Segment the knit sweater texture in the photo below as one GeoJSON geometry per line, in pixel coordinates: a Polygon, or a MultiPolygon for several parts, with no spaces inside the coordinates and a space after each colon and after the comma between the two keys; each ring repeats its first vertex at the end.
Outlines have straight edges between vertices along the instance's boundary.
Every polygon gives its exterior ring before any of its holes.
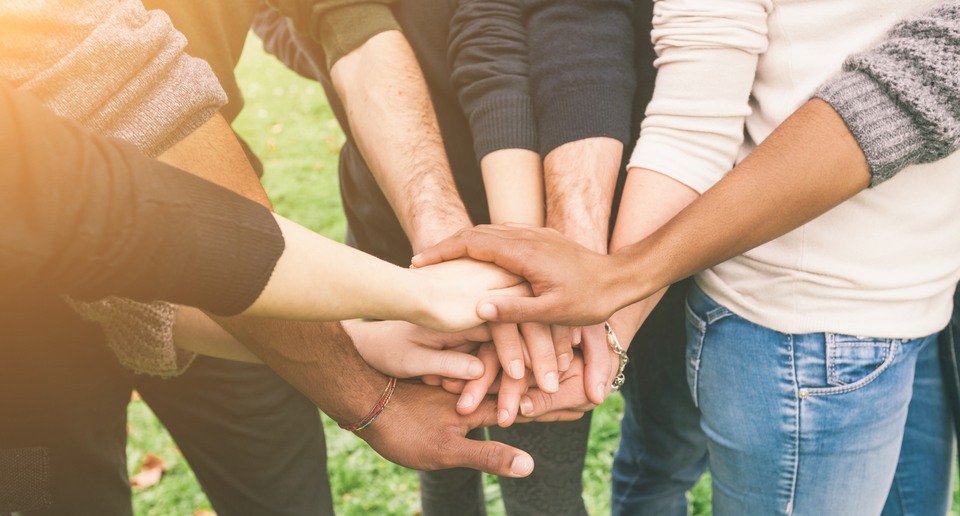
{"type": "MultiPolygon", "coordinates": [[[[21,2],[3,2],[0,11],[0,74],[20,90],[32,94],[61,116],[79,121],[94,132],[131,142],[147,155],[158,155],[208,120],[227,100],[208,64],[185,54],[186,39],[174,29],[167,15],[160,11],[146,11],[139,1],[96,0],[85,2],[28,0],[21,2]]],[[[141,305],[111,298],[90,303],[71,302],[83,317],[102,322],[108,343],[123,364],[141,372],[166,376],[181,373],[194,357],[173,347],[174,305],[158,302],[141,305]]]]}
{"type": "Polygon", "coordinates": [[[871,186],[875,186],[889,179],[909,165],[934,162],[951,154],[960,146],[960,2],[947,2],[922,15],[905,20],[895,26],[878,46],[850,57],[845,61],[843,73],[817,91],[815,95],[831,104],[844,120],[865,154],[872,176],[871,186]]]}

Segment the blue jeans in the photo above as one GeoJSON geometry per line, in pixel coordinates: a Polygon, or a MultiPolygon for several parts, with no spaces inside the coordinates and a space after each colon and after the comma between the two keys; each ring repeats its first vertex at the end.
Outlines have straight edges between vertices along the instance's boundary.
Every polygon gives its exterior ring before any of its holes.
{"type": "Polygon", "coordinates": [[[792,335],[780,333],[744,320],[694,287],[687,299],[687,379],[694,401],[701,409],[701,426],[707,437],[713,483],[713,513],[721,515],[815,514],[820,515],[945,514],[949,507],[953,440],[936,345],[936,335],[913,340],[868,338],[826,333],[792,335]]]}
{"type": "Polygon", "coordinates": [[[697,482],[707,466],[706,439],[700,427],[700,415],[690,396],[685,374],[685,325],[684,308],[687,291],[692,281],[686,280],[671,287],[637,333],[629,349],[630,360],[626,369],[626,382],[621,390],[624,401],[624,411],[621,423],[621,439],[613,462],[611,510],[614,516],[650,515],[667,516],[682,516],[687,514],[686,494],[697,482]]]}

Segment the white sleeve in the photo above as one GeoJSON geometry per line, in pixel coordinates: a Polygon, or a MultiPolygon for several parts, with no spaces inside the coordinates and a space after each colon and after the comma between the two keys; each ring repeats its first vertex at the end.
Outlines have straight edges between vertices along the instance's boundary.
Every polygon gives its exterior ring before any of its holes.
{"type": "Polygon", "coordinates": [[[750,113],[749,100],[759,57],[767,49],[767,16],[772,8],[772,0],[657,0],[654,5],[652,40],[658,57],[654,64],[658,70],[653,97],[647,108],[639,139],[628,166],[650,169],[668,176],[702,193],[713,185],[733,166],[743,140],[744,120],[750,113]]]}

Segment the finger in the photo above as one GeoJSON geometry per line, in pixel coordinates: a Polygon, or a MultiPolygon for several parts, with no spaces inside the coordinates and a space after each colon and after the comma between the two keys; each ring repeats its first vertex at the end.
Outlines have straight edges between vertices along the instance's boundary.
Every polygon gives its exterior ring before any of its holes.
{"type": "Polygon", "coordinates": [[[602,325],[595,325],[582,328],[582,334],[583,340],[581,346],[584,359],[584,389],[589,400],[597,405],[602,404],[608,394],[609,380],[611,368],[611,355],[606,339],[606,335],[602,325]]]}
{"type": "Polygon", "coordinates": [[[453,394],[460,394],[466,384],[465,380],[446,378],[442,380],[441,387],[446,391],[453,394]]]}
{"type": "Polygon", "coordinates": [[[516,478],[528,476],[533,470],[534,466],[533,458],[525,452],[496,441],[475,441],[464,437],[450,443],[447,457],[449,467],[465,467],[479,470],[490,474],[516,478]]]}
{"type": "Polygon", "coordinates": [[[561,325],[551,325],[550,327],[555,350],[557,357],[557,367],[560,372],[564,372],[568,370],[572,361],[573,356],[572,347],[573,340],[572,339],[573,328],[561,325]]]}
{"type": "Polygon", "coordinates": [[[587,399],[581,387],[570,385],[577,388],[565,388],[554,394],[546,393],[539,389],[531,389],[521,397],[520,406],[520,411],[523,416],[535,418],[551,412],[564,411],[588,411],[596,406],[587,399]]]}
{"type": "Polygon", "coordinates": [[[400,357],[397,369],[389,373],[395,376],[406,378],[425,375],[437,375],[448,378],[468,380],[478,378],[483,375],[484,367],[482,362],[476,357],[469,354],[446,350],[437,350],[416,346],[409,349],[400,357]]]}
{"type": "Polygon", "coordinates": [[[568,321],[566,315],[556,307],[556,296],[548,294],[542,296],[532,297],[504,296],[492,296],[481,300],[477,308],[477,315],[482,319],[488,321],[520,323],[518,322],[536,322],[548,324],[561,324],[568,321]]]}
{"type": "Polygon", "coordinates": [[[466,382],[460,397],[457,403],[457,412],[464,415],[473,413],[490,390],[500,371],[500,366],[495,347],[490,343],[486,343],[481,346],[477,354],[477,358],[484,364],[484,373],[480,378],[466,382]]]}
{"type": "Polygon", "coordinates": [[[523,350],[518,327],[514,324],[491,324],[491,331],[496,351],[503,369],[508,376],[515,379],[523,378],[524,371],[523,350]]]}
{"type": "Polygon", "coordinates": [[[442,382],[442,377],[438,375],[423,375],[421,378],[422,383],[426,385],[435,386],[441,386],[442,382]]]}
{"type": "Polygon", "coordinates": [[[557,357],[551,332],[548,326],[534,323],[525,323],[519,325],[526,346],[526,350],[529,355],[531,367],[538,386],[547,392],[556,392],[559,387],[559,379],[557,357]]]}
{"type": "Polygon", "coordinates": [[[572,345],[576,346],[580,345],[582,341],[582,329],[580,326],[572,327],[572,345]]]}
{"type": "Polygon", "coordinates": [[[505,269],[517,275],[521,272],[504,265],[507,263],[517,261],[509,256],[512,247],[506,245],[506,235],[511,231],[516,231],[520,229],[496,228],[489,226],[461,229],[457,233],[413,257],[410,262],[417,267],[421,267],[458,258],[467,257],[482,261],[495,263],[505,269]]]}
{"type": "Polygon", "coordinates": [[[531,421],[542,422],[574,421],[581,419],[584,415],[586,411],[559,411],[557,412],[553,412],[531,419],[531,421]]]}
{"type": "Polygon", "coordinates": [[[522,379],[518,380],[507,377],[501,377],[501,383],[497,401],[497,424],[502,427],[506,428],[512,425],[519,411],[521,397],[527,389],[526,382],[522,379]]]}

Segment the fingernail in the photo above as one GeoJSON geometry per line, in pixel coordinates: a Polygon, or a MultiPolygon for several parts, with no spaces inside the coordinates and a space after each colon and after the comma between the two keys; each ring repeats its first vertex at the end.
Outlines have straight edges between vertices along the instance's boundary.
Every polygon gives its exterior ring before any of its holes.
{"type": "Polygon", "coordinates": [[[544,381],[543,390],[544,390],[550,393],[555,393],[558,389],[558,378],[557,374],[551,371],[544,375],[544,381]]]}
{"type": "Polygon", "coordinates": [[[484,370],[483,364],[476,361],[472,361],[468,368],[468,374],[472,379],[479,378],[483,374],[484,370]]]}
{"type": "Polygon", "coordinates": [[[498,412],[498,424],[502,424],[509,420],[509,412],[505,409],[503,409],[498,412]]]}
{"type": "Polygon", "coordinates": [[[533,405],[532,401],[529,397],[525,396],[521,398],[520,405],[520,411],[524,416],[528,416],[532,413],[533,409],[533,405]]]}
{"type": "Polygon", "coordinates": [[[413,263],[417,261],[421,258],[421,254],[416,254],[418,255],[414,255],[411,259],[411,263],[413,263]]]}
{"type": "Polygon", "coordinates": [[[572,358],[570,353],[564,353],[558,356],[558,368],[562,373],[568,370],[570,366],[572,358]]]}
{"type": "Polygon", "coordinates": [[[598,383],[595,391],[598,399],[604,399],[605,397],[605,389],[606,387],[604,383],[598,383]]]}
{"type": "Polygon", "coordinates": [[[461,408],[471,408],[474,402],[474,398],[473,395],[469,394],[463,394],[458,401],[457,406],[461,408]]]}
{"type": "Polygon", "coordinates": [[[511,464],[510,470],[514,475],[521,476],[527,476],[532,472],[534,465],[531,457],[527,455],[516,455],[511,464]]]}
{"type": "Polygon", "coordinates": [[[488,303],[481,303],[478,308],[477,311],[480,318],[486,320],[495,320],[497,316],[497,310],[494,304],[488,303]]]}
{"type": "Polygon", "coordinates": [[[510,363],[509,368],[509,375],[514,379],[522,379],[524,372],[523,362],[519,360],[515,360],[510,363]]]}

